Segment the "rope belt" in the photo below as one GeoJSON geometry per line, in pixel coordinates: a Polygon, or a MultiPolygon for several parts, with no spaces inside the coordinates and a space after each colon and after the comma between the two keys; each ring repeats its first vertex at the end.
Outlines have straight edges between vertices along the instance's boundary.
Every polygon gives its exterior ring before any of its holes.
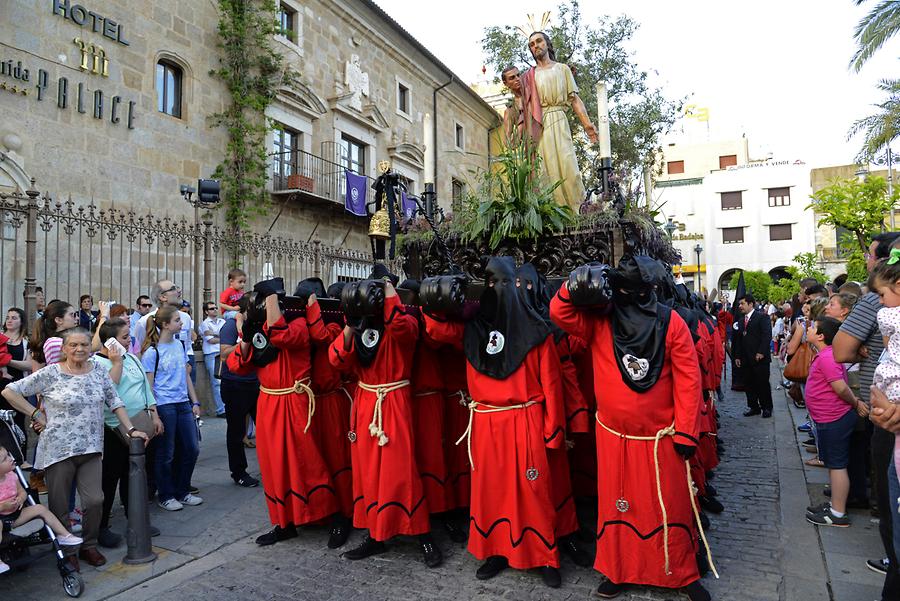
{"type": "MultiPolygon", "coordinates": [[[[604,429],[610,433],[622,439],[654,442],[653,451],[656,486],[658,499],[662,513],[664,542],[665,574],[670,576],[669,561],[669,541],[667,511],[662,493],[659,460],[658,455],[659,443],[664,436],[674,436],[675,432],[674,422],[670,425],[660,430],[653,436],[635,436],[619,433],[601,422],[597,413],[595,415],[596,422],[604,429]]],[[[715,577],[719,577],[713,562],[710,548],[701,523],[695,500],[694,484],[691,478],[689,460],[684,460],[686,471],[686,478],[691,505],[697,527],[704,545],[710,567],[715,577]]]]}
{"type": "MultiPolygon", "coordinates": [[[[467,448],[471,469],[475,472],[475,468],[471,450],[471,439],[473,424],[473,418],[475,413],[495,413],[523,409],[539,403],[536,401],[531,401],[521,404],[505,406],[495,406],[484,403],[481,403],[473,400],[466,405],[469,410],[469,418],[467,428],[461,437],[454,443],[458,445],[465,439],[467,442],[467,448]],[[477,409],[480,407],[486,407],[486,409],[477,409]]],[[[464,393],[460,392],[461,396],[464,393]]]]}
{"type": "Polygon", "coordinates": [[[376,394],[376,400],[372,420],[369,426],[370,436],[378,438],[378,446],[384,446],[390,441],[383,429],[383,423],[382,404],[388,393],[398,390],[410,385],[410,380],[402,380],[400,381],[384,384],[370,385],[359,380],[358,387],[362,389],[376,394]]]}
{"type": "Polygon", "coordinates": [[[306,425],[303,432],[306,433],[310,427],[312,418],[315,412],[315,395],[313,391],[309,386],[310,381],[309,377],[296,381],[292,387],[277,389],[271,389],[261,386],[260,391],[273,396],[283,396],[295,393],[300,394],[306,393],[308,397],[308,416],[306,425]]]}

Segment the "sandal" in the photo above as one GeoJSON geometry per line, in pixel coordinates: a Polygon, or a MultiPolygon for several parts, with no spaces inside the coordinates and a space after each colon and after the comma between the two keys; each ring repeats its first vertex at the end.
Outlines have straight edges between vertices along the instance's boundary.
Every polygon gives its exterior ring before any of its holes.
{"type": "Polygon", "coordinates": [[[254,440],[246,437],[243,439],[243,443],[246,448],[256,448],[256,444],[254,440]]]}
{"type": "Polygon", "coordinates": [[[820,467],[824,468],[825,466],[824,462],[821,461],[818,456],[812,458],[805,461],[805,465],[813,467],[820,467]]]}

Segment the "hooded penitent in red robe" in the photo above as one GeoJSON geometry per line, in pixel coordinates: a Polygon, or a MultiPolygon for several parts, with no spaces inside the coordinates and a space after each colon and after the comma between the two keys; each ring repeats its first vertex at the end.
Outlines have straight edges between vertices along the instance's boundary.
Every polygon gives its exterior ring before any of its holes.
{"type": "Polygon", "coordinates": [[[353,523],[356,528],[367,528],[375,541],[384,541],[394,536],[423,534],[430,531],[429,513],[415,456],[413,426],[412,391],[409,384],[419,327],[416,318],[406,314],[398,296],[385,298],[383,321],[371,329],[378,333],[374,358],[362,361],[357,346],[361,344],[359,337],[353,337],[347,349],[342,335],[335,339],[329,350],[330,363],[339,369],[352,371],[359,378],[351,414],[350,432],[354,501],[353,523]],[[365,388],[379,386],[392,389],[384,394],[380,404],[378,393],[365,388]]]}
{"type": "MultiPolygon", "coordinates": [[[[693,340],[683,320],[668,308],[656,308],[655,298],[647,302],[649,308],[667,318],[667,325],[652,316],[644,316],[660,336],[655,346],[663,355],[632,356],[620,367],[614,337],[617,305],[607,317],[571,305],[568,288],[565,284],[551,303],[551,318],[564,330],[589,342],[593,359],[594,389],[597,404],[598,516],[597,553],[594,567],[616,584],[645,584],[670,588],[679,588],[699,579],[696,557],[695,530],[691,500],[693,493],[688,483],[685,460],[676,452],[674,442],[689,447],[696,445],[699,427],[700,374],[693,340]],[[624,370],[634,369],[656,380],[642,392],[625,382],[624,370]],[[668,553],[668,574],[666,570],[666,549],[668,553]],[[653,451],[658,436],[658,451],[653,451]],[[647,437],[639,440],[625,437],[647,437]]],[[[643,309],[638,300],[631,300],[632,307],[643,309]]],[[[632,322],[622,324],[627,330],[632,322]]]]}
{"type": "MultiPolygon", "coordinates": [[[[307,392],[294,392],[284,395],[273,395],[260,390],[256,415],[257,453],[265,496],[271,522],[279,526],[300,525],[318,521],[339,511],[338,494],[317,435],[317,415],[313,416],[309,430],[303,432],[308,422],[310,405],[307,392]]],[[[263,329],[272,344],[280,350],[275,360],[260,368],[249,361],[251,357],[242,355],[240,344],[227,360],[228,369],[235,373],[246,374],[256,370],[261,388],[276,390],[293,387],[297,381],[310,382],[310,342],[306,318],[298,318],[288,323],[282,318],[272,326],[266,324],[263,329]]]]}

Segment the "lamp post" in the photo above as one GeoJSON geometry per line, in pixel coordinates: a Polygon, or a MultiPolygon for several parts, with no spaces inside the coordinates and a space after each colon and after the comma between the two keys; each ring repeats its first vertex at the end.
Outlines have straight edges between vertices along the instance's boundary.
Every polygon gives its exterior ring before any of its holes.
{"type": "Polygon", "coordinates": [[[674,223],[672,218],[668,218],[667,223],[663,227],[671,241],[673,237],[674,231],[678,230],[678,226],[674,223]]]}
{"type": "Polygon", "coordinates": [[[701,286],[700,263],[700,258],[703,251],[703,247],[698,243],[694,248],[697,258],[696,262],[697,268],[697,279],[696,277],[697,285],[697,294],[701,293],[701,286]]]}

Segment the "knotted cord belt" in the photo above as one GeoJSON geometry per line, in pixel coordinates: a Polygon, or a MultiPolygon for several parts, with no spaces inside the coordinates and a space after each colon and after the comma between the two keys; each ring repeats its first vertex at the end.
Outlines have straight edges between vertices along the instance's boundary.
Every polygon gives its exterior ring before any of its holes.
{"type": "Polygon", "coordinates": [[[292,387],[277,389],[269,389],[260,385],[259,391],[274,396],[284,396],[294,393],[301,394],[305,392],[308,397],[308,416],[306,425],[303,432],[306,433],[310,427],[312,418],[315,412],[315,395],[313,391],[309,386],[310,378],[305,378],[296,381],[292,387]]]}
{"type": "MultiPolygon", "coordinates": [[[[669,563],[669,541],[667,512],[661,489],[660,469],[658,451],[660,440],[666,436],[674,436],[675,432],[674,422],[670,425],[660,430],[653,436],[635,436],[622,434],[603,424],[599,419],[599,415],[595,413],[595,419],[600,426],[610,433],[622,439],[644,441],[654,441],[653,451],[655,475],[657,494],[662,513],[664,542],[665,574],[670,576],[669,563]]],[[[704,545],[710,567],[715,577],[720,578],[713,563],[709,545],[702,526],[695,500],[694,486],[691,478],[689,461],[685,458],[686,476],[688,490],[695,521],[704,545]]]]}
{"type": "MultiPolygon", "coordinates": [[[[461,437],[454,443],[458,445],[466,438],[468,455],[472,472],[475,468],[471,450],[471,437],[473,425],[473,418],[475,413],[495,413],[514,410],[523,409],[533,405],[538,404],[538,401],[531,401],[521,404],[505,406],[495,406],[478,402],[473,400],[466,405],[469,410],[469,418],[467,428],[461,437]],[[488,408],[479,410],[478,407],[485,407],[488,408]]],[[[460,390],[461,399],[463,394],[460,390]]]]}
{"type": "Polygon", "coordinates": [[[376,399],[372,421],[369,426],[369,432],[372,437],[378,438],[378,446],[384,446],[390,441],[383,429],[383,423],[382,404],[388,393],[395,391],[410,385],[410,380],[402,380],[396,382],[373,385],[367,384],[361,381],[358,382],[358,387],[362,389],[376,394],[376,399]]]}

